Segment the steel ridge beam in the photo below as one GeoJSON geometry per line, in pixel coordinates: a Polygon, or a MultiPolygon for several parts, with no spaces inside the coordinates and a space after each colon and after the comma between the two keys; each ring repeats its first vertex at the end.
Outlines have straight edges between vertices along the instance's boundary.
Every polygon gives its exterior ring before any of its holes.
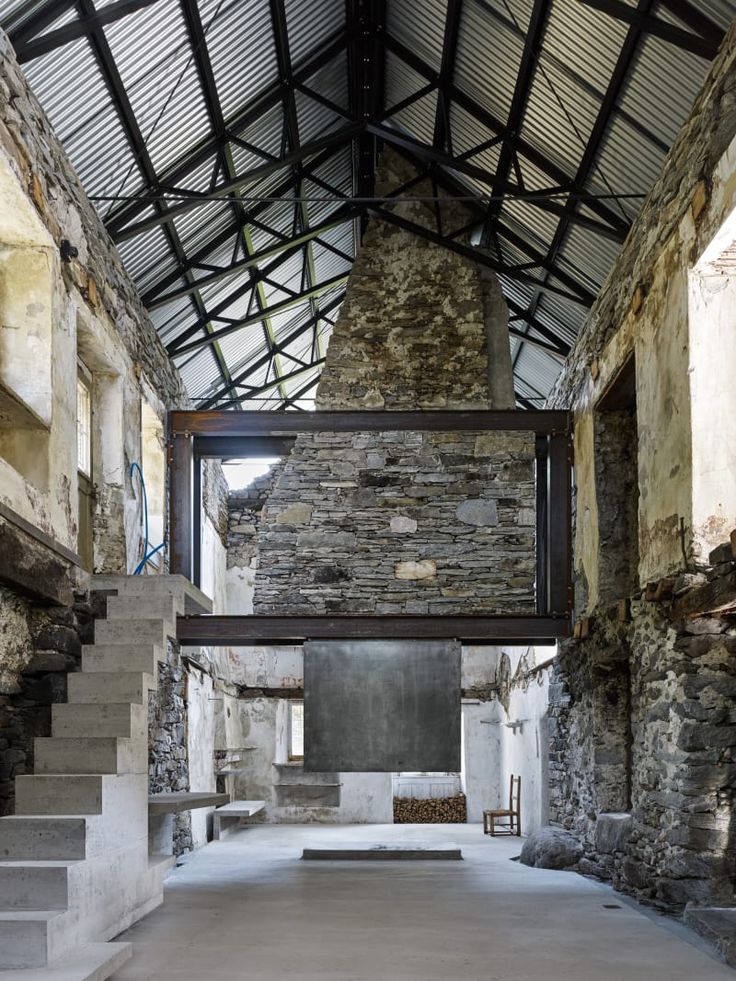
{"type": "Polygon", "coordinates": [[[636,8],[617,0],[579,0],[584,4],[632,26],[643,32],[657,37],[709,61],[713,60],[717,53],[719,45],[709,38],[682,29],[655,16],[639,13],[636,8]]]}

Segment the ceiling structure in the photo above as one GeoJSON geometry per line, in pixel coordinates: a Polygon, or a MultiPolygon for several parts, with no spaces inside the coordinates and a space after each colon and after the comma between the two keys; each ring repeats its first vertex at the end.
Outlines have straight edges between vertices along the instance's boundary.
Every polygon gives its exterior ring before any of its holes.
{"type": "Polygon", "coordinates": [[[361,231],[372,215],[403,223],[374,192],[375,162],[382,145],[393,146],[442,194],[466,198],[474,219],[462,235],[407,226],[416,233],[497,270],[509,304],[512,353],[518,406],[540,407],[689,109],[736,9],[736,0],[17,0],[0,0],[0,24],[7,31],[31,83],[116,244],[196,406],[204,408],[310,408],[361,231]]]}

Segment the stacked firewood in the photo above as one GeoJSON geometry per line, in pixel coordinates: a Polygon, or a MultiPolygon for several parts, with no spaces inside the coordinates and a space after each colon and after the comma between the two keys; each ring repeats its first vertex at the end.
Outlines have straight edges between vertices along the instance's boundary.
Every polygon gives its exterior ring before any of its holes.
{"type": "Polygon", "coordinates": [[[394,823],[467,823],[467,807],[465,794],[460,793],[454,796],[443,798],[420,799],[412,797],[394,797],[393,801],[394,823]]]}

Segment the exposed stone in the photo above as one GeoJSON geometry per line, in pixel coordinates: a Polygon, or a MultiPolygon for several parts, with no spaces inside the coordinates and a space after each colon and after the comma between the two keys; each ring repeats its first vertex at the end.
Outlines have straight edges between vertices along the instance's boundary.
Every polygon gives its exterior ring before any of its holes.
{"type": "Polygon", "coordinates": [[[288,506],[276,516],[275,521],[278,524],[293,524],[295,525],[308,523],[312,514],[312,507],[305,504],[296,503],[288,506]]]}
{"type": "Polygon", "coordinates": [[[532,867],[546,869],[571,869],[575,867],[584,853],[581,844],[570,832],[558,827],[546,826],[531,833],[524,841],[522,847],[520,861],[524,864],[532,867]]]}
{"type": "Polygon", "coordinates": [[[395,533],[413,534],[417,531],[418,523],[416,520],[401,515],[391,517],[390,526],[390,530],[395,533]]]}
{"type": "Polygon", "coordinates": [[[632,827],[632,814],[622,812],[620,813],[602,813],[598,814],[595,827],[595,840],[596,852],[604,854],[610,854],[623,851],[628,842],[632,827]]]}
{"type": "Polygon", "coordinates": [[[463,523],[476,526],[497,526],[499,521],[496,500],[476,499],[463,501],[459,503],[456,509],[456,517],[463,523]]]}
{"type": "Polygon", "coordinates": [[[395,575],[397,579],[408,580],[422,580],[432,578],[436,575],[437,567],[435,562],[430,560],[421,560],[419,561],[409,561],[397,563],[395,567],[395,575]]]}

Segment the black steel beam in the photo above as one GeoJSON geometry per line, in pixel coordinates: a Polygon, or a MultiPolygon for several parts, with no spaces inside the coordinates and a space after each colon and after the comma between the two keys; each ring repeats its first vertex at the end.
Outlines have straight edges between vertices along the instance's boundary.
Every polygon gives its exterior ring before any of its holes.
{"type": "Polygon", "coordinates": [[[572,430],[572,414],[566,410],[543,410],[523,411],[511,410],[423,410],[419,411],[389,410],[328,410],[301,414],[257,411],[238,413],[222,411],[175,410],[170,413],[170,430],[173,435],[188,434],[195,436],[281,436],[287,434],[322,432],[482,432],[489,431],[532,432],[542,435],[570,434],[572,430]]]}
{"type": "MultiPolygon", "coordinates": [[[[212,345],[222,338],[253,324],[261,322],[265,317],[269,317],[281,312],[310,297],[319,295],[344,283],[348,277],[348,272],[330,278],[284,300],[276,303],[254,315],[248,316],[215,331],[207,336],[182,345],[177,346],[177,342],[169,346],[169,353],[175,358],[195,350],[212,345]]],[[[208,317],[208,322],[213,319],[214,313],[208,317]]]]}
{"type": "Polygon", "coordinates": [[[718,50],[718,44],[706,37],[682,29],[657,17],[640,13],[633,7],[619,0],[579,0],[584,4],[632,26],[644,33],[650,34],[675,45],[691,53],[710,61],[714,58],[718,50]]]}
{"type": "Polygon", "coordinates": [[[453,81],[457,51],[459,31],[463,8],[463,0],[448,0],[445,21],[442,49],[442,54],[437,86],[438,92],[433,137],[433,145],[436,149],[446,150],[452,155],[452,139],[450,119],[451,94],[449,88],[453,81]]]}
{"type": "MultiPolygon", "coordinates": [[[[200,166],[222,150],[223,141],[211,136],[207,136],[158,175],[160,187],[174,187],[200,166]]],[[[225,121],[228,139],[236,138],[282,101],[284,86],[280,84],[264,92],[260,93],[232,118],[225,121]]],[[[349,33],[343,28],[339,28],[326,39],[318,54],[310,56],[294,67],[294,81],[306,80],[340,54],[349,41],[349,33]]],[[[128,204],[112,215],[106,224],[110,233],[115,233],[128,224],[151,204],[144,197],[128,204]]]]}
{"type": "Polygon", "coordinates": [[[571,627],[569,618],[530,614],[526,616],[403,615],[367,616],[362,615],[304,616],[226,616],[210,615],[177,617],[177,641],[186,646],[246,646],[255,642],[276,645],[291,645],[314,639],[408,639],[451,638],[478,645],[518,644],[551,644],[556,639],[570,636],[571,627]]]}
{"type": "MultiPolygon", "coordinates": [[[[595,295],[583,287],[576,284],[576,292],[572,293],[544,283],[527,273],[505,265],[493,259],[488,253],[473,247],[467,246],[383,208],[369,206],[367,210],[369,214],[452,251],[472,261],[485,266],[508,278],[531,284],[538,288],[543,289],[589,308],[595,300],[595,295]]],[[[558,276],[556,269],[552,274],[558,276]]]]}
{"type": "MultiPolygon", "coordinates": [[[[24,64],[43,55],[47,54],[72,41],[88,35],[92,29],[110,24],[139,10],[159,2],[161,0],[118,0],[88,16],[83,17],[39,37],[29,37],[24,28],[15,35],[11,34],[11,41],[16,37],[14,45],[19,63],[24,64]],[[20,35],[25,34],[27,39],[23,40],[20,35]]],[[[57,10],[55,17],[60,15],[57,10]]]]}
{"type": "MultiPolygon", "coordinates": [[[[534,3],[515,84],[507,122],[507,130],[511,137],[515,137],[522,128],[525,111],[533,83],[545,30],[551,6],[551,0],[534,0],[534,3]]],[[[502,142],[495,178],[502,183],[508,181],[515,155],[515,150],[510,138],[502,142]]],[[[492,240],[492,226],[502,207],[502,199],[490,203],[487,221],[483,233],[482,242],[487,248],[492,240]]]]}
{"type": "MultiPolygon", "coordinates": [[[[158,214],[130,225],[121,226],[118,218],[107,224],[115,242],[119,243],[159,225],[170,222],[175,218],[207,203],[214,198],[221,198],[225,200],[234,193],[253,183],[287,168],[291,167],[328,148],[335,149],[348,144],[363,127],[356,124],[333,131],[316,140],[288,152],[278,158],[258,166],[244,174],[235,176],[218,184],[206,194],[196,195],[161,209],[158,214]]],[[[160,204],[166,204],[157,193],[155,198],[144,195],[138,200],[146,206],[156,201],[160,204]]]]}
{"type": "Polygon", "coordinates": [[[201,411],[214,408],[217,402],[238,386],[244,383],[248,376],[259,370],[270,362],[273,353],[280,353],[287,347],[326,317],[328,313],[343,301],[344,294],[333,298],[307,320],[298,326],[285,338],[277,344],[269,351],[248,365],[246,369],[237,375],[222,389],[215,395],[204,401],[200,407],[201,411]]]}

